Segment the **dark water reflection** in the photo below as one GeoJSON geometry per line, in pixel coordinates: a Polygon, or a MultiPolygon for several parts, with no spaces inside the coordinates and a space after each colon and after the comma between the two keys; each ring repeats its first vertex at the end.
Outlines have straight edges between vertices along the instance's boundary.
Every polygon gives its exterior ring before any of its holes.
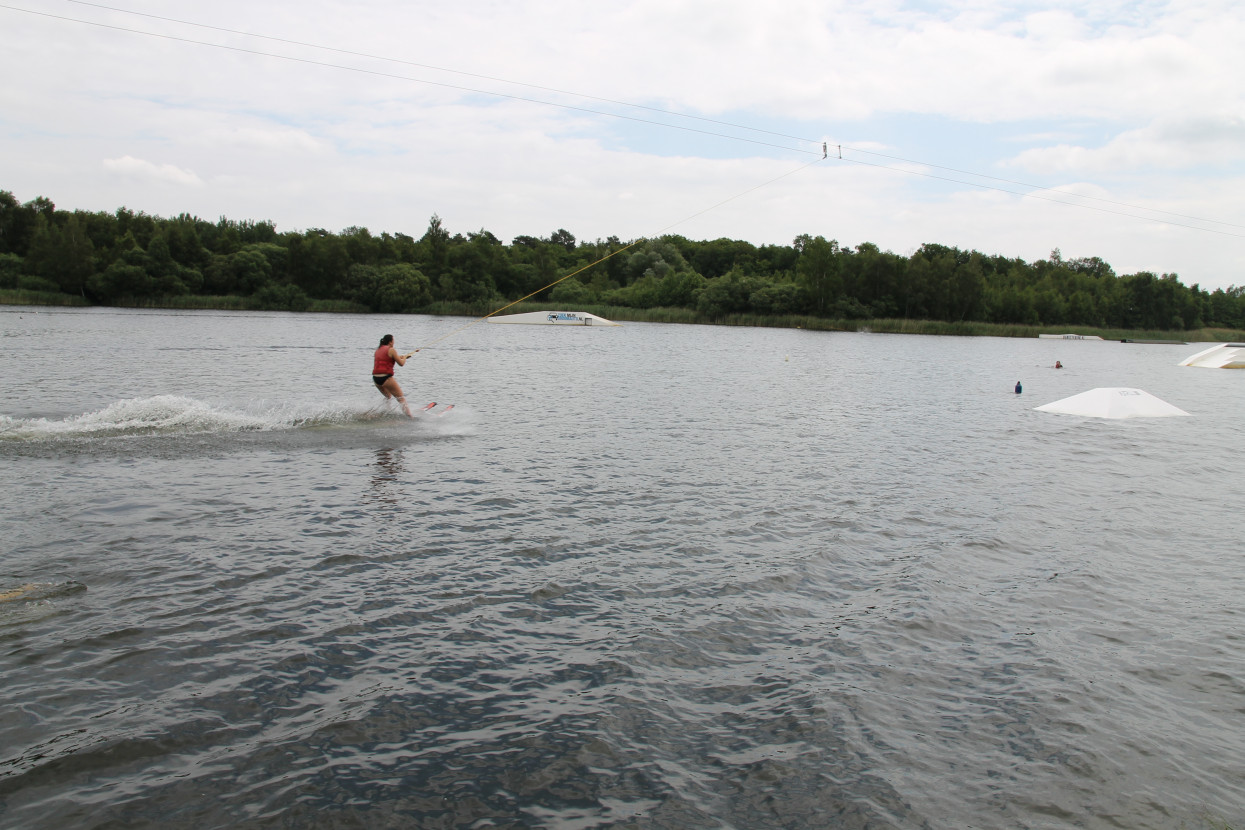
{"type": "Polygon", "coordinates": [[[402,380],[413,398],[457,403],[451,415],[406,422],[381,408],[363,365],[381,328],[415,344],[462,325],[460,320],[279,315],[177,314],[179,337],[201,351],[170,347],[167,314],[93,311],[56,314],[0,346],[7,400],[0,439],[6,497],[0,510],[0,592],[34,584],[28,596],[0,603],[0,825],[19,827],[1199,827],[1211,816],[1241,822],[1245,664],[1240,629],[1233,445],[1245,374],[1175,367],[1193,348],[638,325],[591,331],[477,326],[413,360],[402,380]],[[1098,386],[1138,385],[1196,417],[1108,423],[1034,412],[1031,407],[1098,386]],[[58,366],[53,389],[78,388],[79,399],[49,399],[25,372],[52,329],[74,353],[125,355],[58,366]]]}

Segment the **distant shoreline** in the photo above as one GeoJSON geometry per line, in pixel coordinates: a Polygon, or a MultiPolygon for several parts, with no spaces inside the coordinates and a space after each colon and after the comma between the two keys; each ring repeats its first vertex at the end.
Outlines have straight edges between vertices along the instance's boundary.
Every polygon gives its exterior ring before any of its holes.
{"type": "MultiPolygon", "coordinates": [[[[1130,341],[1140,346],[1161,341],[1167,344],[1245,340],[1245,331],[1219,328],[1203,328],[1186,331],[1158,330],[1134,330],[1062,325],[1050,326],[905,319],[835,319],[792,315],[774,316],[735,314],[711,319],[686,308],[637,308],[579,304],[569,310],[584,311],[619,322],[641,322],[762,327],[828,331],[957,336],[1036,337],[1040,334],[1069,334],[1092,335],[1113,341],[1130,341]]],[[[194,296],[109,305],[94,304],[73,295],[3,288],[0,292],[0,306],[32,306],[75,308],[132,308],[177,310],[292,311],[288,309],[258,307],[247,298],[194,296]]],[[[441,302],[411,314],[441,316],[482,317],[490,315],[496,308],[460,303],[441,302]]],[[[313,301],[311,307],[291,313],[373,314],[365,308],[344,301],[313,301]]],[[[507,314],[551,309],[557,304],[525,302],[506,309],[507,314]]]]}

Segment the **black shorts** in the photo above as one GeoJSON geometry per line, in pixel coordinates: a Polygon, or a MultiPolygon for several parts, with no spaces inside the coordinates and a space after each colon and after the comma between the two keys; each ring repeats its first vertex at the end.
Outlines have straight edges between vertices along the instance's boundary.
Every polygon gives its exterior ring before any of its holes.
{"type": "Polygon", "coordinates": [[[373,375],[372,378],[374,382],[378,388],[383,386],[387,380],[394,376],[391,374],[387,374],[385,375],[373,375]]]}

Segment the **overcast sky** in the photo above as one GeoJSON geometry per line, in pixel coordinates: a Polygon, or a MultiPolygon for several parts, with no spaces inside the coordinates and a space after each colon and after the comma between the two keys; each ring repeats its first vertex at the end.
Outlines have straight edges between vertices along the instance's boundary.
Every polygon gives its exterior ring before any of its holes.
{"type": "Polygon", "coordinates": [[[1065,258],[1101,256],[1121,275],[1147,269],[1210,289],[1245,284],[1245,9],[1239,0],[1200,2],[836,2],[832,0],[647,0],[615,3],[386,0],[217,0],[210,4],[125,0],[106,6],[61,0],[0,0],[0,186],[24,202],[45,195],[61,209],[113,210],[120,206],[163,216],[272,220],[280,231],[353,226],[420,237],[435,212],[452,234],[487,229],[503,240],[566,229],[581,240],[673,234],[787,245],[799,234],[823,235],[851,248],[868,241],[904,256],[929,241],[1034,261],[1059,248],[1065,258]]]}

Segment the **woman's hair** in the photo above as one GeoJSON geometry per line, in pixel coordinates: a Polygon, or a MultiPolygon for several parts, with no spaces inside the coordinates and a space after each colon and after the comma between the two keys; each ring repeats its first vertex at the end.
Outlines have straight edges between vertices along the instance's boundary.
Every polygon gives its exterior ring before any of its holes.
{"type": "Polygon", "coordinates": [[[383,346],[393,343],[393,334],[385,334],[381,339],[379,345],[383,346]]]}

